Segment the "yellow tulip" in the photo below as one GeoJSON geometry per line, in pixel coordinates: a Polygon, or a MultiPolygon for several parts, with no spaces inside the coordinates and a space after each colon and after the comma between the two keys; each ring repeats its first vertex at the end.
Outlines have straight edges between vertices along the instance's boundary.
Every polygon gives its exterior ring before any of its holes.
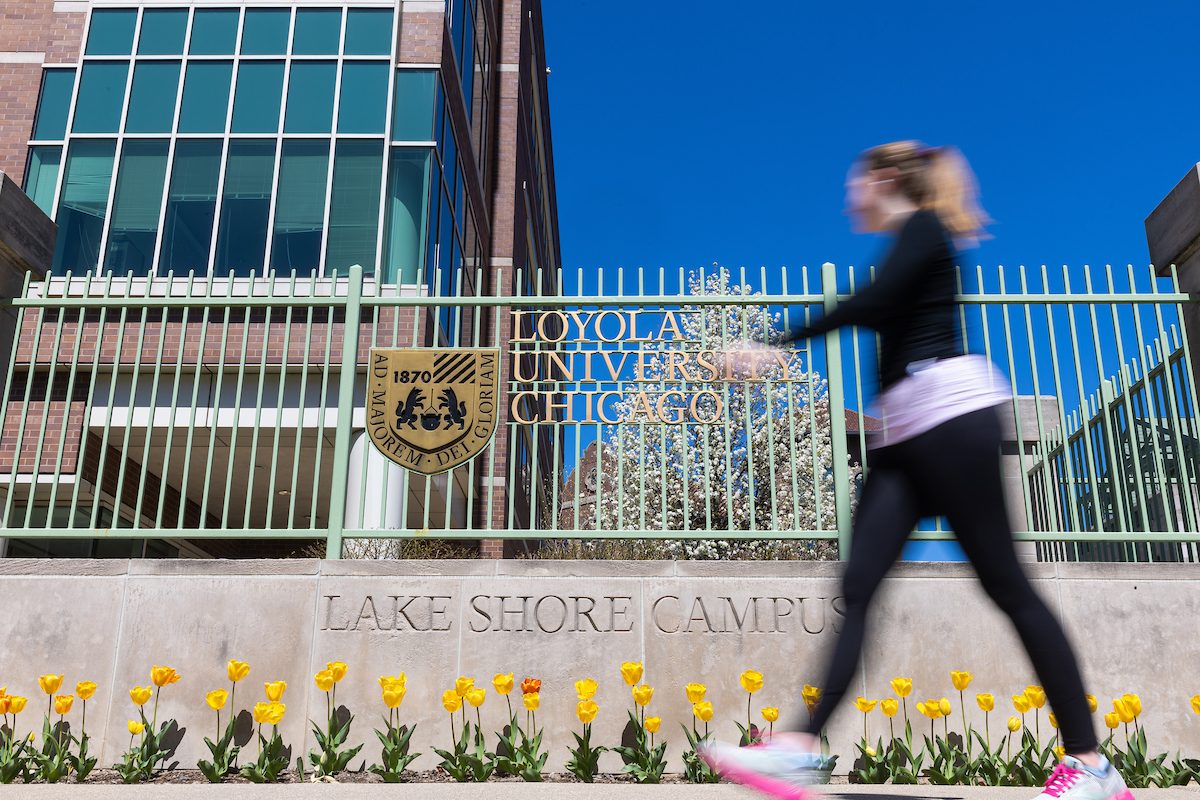
{"type": "Polygon", "coordinates": [[[521,682],[520,686],[522,694],[535,693],[540,693],[542,683],[540,679],[536,679],[531,677],[527,677],[521,682]]]}
{"type": "Polygon", "coordinates": [[[1087,694],[1086,698],[1090,712],[1095,713],[1098,707],[1098,702],[1096,696],[1091,694],[1087,694]]]}
{"type": "Polygon", "coordinates": [[[378,680],[381,689],[385,689],[391,687],[406,687],[406,674],[402,672],[394,676],[380,676],[378,680]]]}
{"type": "Polygon", "coordinates": [[[652,734],[656,733],[660,729],[662,721],[660,717],[647,717],[644,721],[644,726],[646,731],[652,734]]]}
{"type": "Polygon", "coordinates": [[[153,666],[151,672],[152,683],[156,686],[160,688],[179,681],[181,677],[173,668],[164,666],[153,666]]]}
{"type": "Polygon", "coordinates": [[[332,672],[328,669],[319,671],[315,674],[314,679],[317,688],[323,692],[327,692],[331,691],[335,683],[332,672]]]}
{"type": "Polygon", "coordinates": [[[633,699],[637,705],[644,707],[650,703],[653,695],[654,689],[647,685],[643,684],[632,689],[633,699]]]}
{"type": "Polygon", "coordinates": [[[10,704],[10,713],[14,714],[19,714],[25,709],[27,701],[27,697],[11,695],[6,698],[10,704]]]}
{"type": "Polygon", "coordinates": [[[1114,712],[1104,714],[1104,721],[1107,728],[1112,729],[1116,729],[1120,723],[1119,715],[1114,712]]]}
{"type": "Polygon", "coordinates": [[[41,688],[47,695],[52,695],[58,691],[64,679],[64,675],[58,675],[48,674],[39,677],[38,681],[41,688]]]}
{"type": "Polygon", "coordinates": [[[1138,695],[1134,694],[1124,694],[1122,698],[1126,704],[1131,713],[1134,718],[1138,717],[1142,711],[1142,704],[1138,695]]]}
{"type": "Polygon", "coordinates": [[[861,712],[865,714],[873,711],[878,702],[874,700],[869,700],[859,695],[854,702],[855,707],[861,712]]]}
{"type": "Polygon", "coordinates": [[[1014,695],[1012,700],[1015,710],[1019,713],[1023,714],[1029,712],[1032,707],[1030,702],[1027,696],[1023,694],[1019,695],[1014,695]]]}
{"type": "Polygon", "coordinates": [[[268,723],[274,725],[278,725],[282,720],[285,714],[286,708],[284,704],[277,702],[272,702],[268,704],[267,719],[268,723]]]}
{"type": "Polygon", "coordinates": [[[283,681],[266,682],[264,686],[266,696],[270,702],[275,702],[280,701],[287,687],[287,683],[283,681]]]}
{"type": "Polygon", "coordinates": [[[234,683],[238,682],[246,677],[250,671],[250,666],[247,662],[234,660],[230,660],[227,664],[227,675],[229,680],[234,683]]]}
{"type": "Polygon", "coordinates": [[[1058,729],[1058,725],[1056,716],[1053,711],[1048,714],[1049,722],[1052,728],[1058,729]]]}
{"type": "Polygon", "coordinates": [[[1196,694],[1191,699],[1191,708],[1195,714],[1200,715],[1200,694],[1196,694]]]}
{"type": "Polygon", "coordinates": [[[5,686],[0,686],[0,698],[2,698],[8,696],[7,693],[7,687],[5,686]]]}
{"type": "Polygon", "coordinates": [[[918,711],[929,718],[935,720],[943,716],[939,701],[935,699],[931,699],[926,701],[917,703],[918,711]]]}
{"type": "Polygon", "coordinates": [[[472,678],[460,677],[455,681],[455,692],[461,697],[465,697],[466,693],[474,687],[474,681],[472,678]]]}
{"type": "Polygon", "coordinates": [[[641,680],[643,673],[643,665],[639,662],[624,662],[619,669],[627,685],[634,686],[641,680]]]}
{"type": "Polygon", "coordinates": [[[493,679],[493,687],[499,695],[506,696],[512,692],[515,684],[515,678],[514,673],[510,673],[504,674],[496,674],[493,679]]]}
{"type": "Polygon", "coordinates": [[[596,681],[590,678],[577,681],[575,684],[575,689],[579,700],[583,701],[592,699],[596,693],[598,686],[596,681]]]}
{"type": "Polygon", "coordinates": [[[128,720],[127,725],[127,730],[133,735],[137,735],[142,733],[145,727],[143,723],[135,720],[128,720]]]}
{"type": "Polygon", "coordinates": [[[252,713],[254,720],[257,724],[268,724],[270,716],[270,702],[258,702],[253,706],[252,713]]]}
{"type": "Polygon", "coordinates": [[[770,723],[773,723],[779,719],[779,709],[776,707],[764,707],[761,712],[764,720],[770,723]]]}
{"type": "Polygon", "coordinates": [[[977,694],[976,699],[978,707],[983,711],[988,712],[994,710],[995,704],[995,697],[991,694],[984,693],[982,694],[977,694]]]}
{"type": "Polygon", "coordinates": [[[217,712],[223,709],[228,699],[228,692],[222,689],[211,691],[206,695],[206,702],[209,707],[217,712]]]}
{"type": "Polygon", "coordinates": [[[1053,751],[1056,757],[1060,760],[1064,758],[1065,754],[1065,748],[1062,746],[1056,746],[1053,751]]]}
{"type": "Polygon", "coordinates": [[[1040,709],[1046,704],[1046,696],[1044,690],[1041,686],[1031,685],[1026,688],[1024,693],[1033,708],[1040,709]]]}
{"type": "Polygon", "coordinates": [[[138,706],[143,706],[149,701],[152,696],[153,691],[151,687],[147,686],[145,687],[135,687],[130,690],[130,697],[134,704],[138,706]]]}
{"type": "Polygon", "coordinates": [[[695,683],[690,683],[685,686],[685,692],[688,702],[695,704],[703,701],[707,690],[705,684],[695,683]]]}
{"type": "Polygon", "coordinates": [[[73,705],[74,699],[74,695],[60,695],[55,697],[54,704],[55,713],[62,715],[69,713],[73,705]]]}
{"type": "Polygon", "coordinates": [[[444,692],[442,698],[442,702],[443,706],[449,713],[453,714],[460,710],[462,706],[462,697],[458,694],[456,690],[452,689],[444,692]]]}
{"type": "Polygon", "coordinates": [[[894,717],[899,712],[899,705],[898,701],[892,698],[882,699],[880,706],[880,710],[888,718],[894,717]]]}
{"type": "Polygon", "coordinates": [[[336,661],[334,662],[327,662],[326,668],[330,671],[334,683],[340,682],[346,675],[348,671],[348,666],[345,662],[336,661]]]}
{"type": "Polygon", "coordinates": [[[763,675],[759,672],[752,670],[747,670],[740,675],[740,682],[743,689],[752,694],[763,688],[763,675]]]}
{"type": "Polygon", "coordinates": [[[972,673],[964,671],[951,671],[951,675],[952,683],[955,689],[961,691],[965,690],[969,685],[973,677],[972,673]]]}
{"type": "Polygon", "coordinates": [[[584,724],[590,724],[595,718],[599,710],[599,706],[593,701],[589,699],[583,699],[578,702],[576,711],[578,719],[584,724]]]}
{"type": "Polygon", "coordinates": [[[1135,717],[1131,706],[1122,698],[1118,698],[1113,701],[1115,712],[1121,722],[1127,724],[1134,721],[1135,717]]]}
{"type": "Polygon", "coordinates": [[[76,688],[76,693],[80,698],[80,699],[85,701],[91,698],[98,688],[96,683],[89,681],[78,682],[76,688]]]}
{"type": "Polygon", "coordinates": [[[465,700],[473,707],[478,708],[484,703],[486,695],[486,689],[479,687],[473,687],[464,696],[465,700]]]}
{"type": "Polygon", "coordinates": [[[869,746],[864,749],[864,752],[867,757],[874,758],[877,754],[875,749],[869,746]]]}
{"type": "Polygon", "coordinates": [[[1010,732],[1015,732],[1021,729],[1021,719],[1017,716],[1010,716],[1007,721],[1007,727],[1010,732]]]}
{"type": "Polygon", "coordinates": [[[536,692],[532,692],[530,693],[526,693],[522,696],[524,707],[529,711],[537,711],[540,705],[540,693],[536,692]]]}
{"type": "Polygon", "coordinates": [[[393,683],[382,689],[382,694],[383,702],[388,709],[394,709],[400,706],[406,694],[406,689],[405,685],[393,683]]]}
{"type": "Polygon", "coordinates": [[[951,704],[947,698],[943,697],[938,702],[940,713],[944,716],[949,716],[951,712],[951,704]]]}
{"type": "Polygon", "coordinates": [[[10,696],[4,695],[0,695],[0,717],[7,715],[9,713],[11,705],[11,700],[10,696]]]}
{"type": "Polygon", "coordinates": [[[891,680],[891,686],[895,694],[901,698],[906,698],[911,693],[912,687],[912,680],[908,678],[898,677],[891,680]]]}
{"type": "Polygon", "coordinates": [[[805,703],[810,709],[814,707],[820,702],[822,695],[822,690],[815,686],[805,684],[802,690],[802,697],[805,703]]]}

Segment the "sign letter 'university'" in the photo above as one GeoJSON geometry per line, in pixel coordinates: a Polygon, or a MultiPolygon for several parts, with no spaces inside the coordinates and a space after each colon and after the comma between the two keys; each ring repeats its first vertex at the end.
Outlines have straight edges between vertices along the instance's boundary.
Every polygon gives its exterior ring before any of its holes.
{"type": "Polygon", "coordinates": [[[495,349],[371,349],[367,405],[367,429],[374,445],[391,460],[415,472],[431,475],[449,470],[477,456],[492,438],[497,424],[497,397],[496,393],[499,351],[495,349]]]}

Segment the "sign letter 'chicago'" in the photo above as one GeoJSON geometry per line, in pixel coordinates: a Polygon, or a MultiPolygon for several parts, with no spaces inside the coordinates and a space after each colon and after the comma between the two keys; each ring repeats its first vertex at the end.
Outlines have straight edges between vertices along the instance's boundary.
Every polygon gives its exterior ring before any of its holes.
{"type": "Polygon", "coordinates": [[[497,424],[497,375],[500,355],[497,349],[383,349],[371,349],[367,405],[367,428],[373,444],[391,460],[412,471],[432,476],[451,469],[478,455],[492,438],[497,424]]]}

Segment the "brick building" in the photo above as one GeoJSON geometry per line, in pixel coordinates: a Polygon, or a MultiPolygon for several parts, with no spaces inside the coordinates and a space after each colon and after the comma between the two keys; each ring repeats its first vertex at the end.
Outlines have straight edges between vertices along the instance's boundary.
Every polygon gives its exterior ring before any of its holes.
{"type": "MultiPolygon", "coordinates": [[[[346,277],[352,264],[362,267],[365,296],[448,296],[546,291],[514,276],[559,264],[557,214],[540,0],[452,0],[232,1],[0,0],[0,169],[13,182],[0,189],[0,210],[28,226],[0,225],[0,257],[10,297],[20,293],[15,277],[47,278],[29,289],[57,304],[20,311],[0,434],[0,481],[4,486],[0,555],[254,555],[293,553],[334,515],[329,467],[338,457],[362,464],[358,506],[382,492],[396,468],[379,464],[354,423],[354,441],[335,446],[337,369],[346,327],[346,277]],[[140,527],[175,529],[167,541],[82,536],[85,532],[140,527]],[[168,299],[136,309],[87,300],[115,292],[168,299]],[[253,538],[254,529],[297,529],[296,542],[253,538]],[[22,537],[21,532],[60,527],[72,538],[22,537]],[[34,218],[33,205],[57,224],[56,232],[34,218]]],[[[356,351],[360,370],[372,346],[484,345],[505,348],[507,327],[450,306],[364,306],[356,351]]],[[[378,525],[430,527],[464,515],[504,527],[509,508],[504,468],[478,468],[406,486],[400,511],[384,509],[378,525]]],[[[488,456],[494,463],[530,458],[537,445],[497,435],[488,456]]],[[[484,555],[500,555],[500,542],[483,541],[484,555]]]]}

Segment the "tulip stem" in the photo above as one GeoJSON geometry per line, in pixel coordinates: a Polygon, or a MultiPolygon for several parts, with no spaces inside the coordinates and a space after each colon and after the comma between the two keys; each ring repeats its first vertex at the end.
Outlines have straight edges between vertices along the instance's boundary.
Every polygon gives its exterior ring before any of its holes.
{"type": "Polygon", "coordinates": [[[895,739],[893,718],[889,716],[889,728],[890,736],[893,742],[895,739]]]}
{"type": "Polygon", "coordinates": [[[990,732],[989,713],[985,710],[985,733],[987,745],[990,754],[990,732]]]}
{"type": "Polygon", "coordinates": [[[217,710],[216,715],[216,737],[215,741],[219,742],[221,737],[220,734],[220,712],[221,711],[217,710]]]}
{"type": "Polygon", "coordinates": [[[1035,708],[1035,734],[1040,745],[1040,715],[1039,711],[1035,708]]]}
{"type": "Polygon", "coordinates": [[[155,703],[154,710],[151,727],[152,732],[157,730],[156,719],[157,721],[157,711],[159,699],[159,695],[161,694],[161,688],[160,686],[159,691],[155,692],[155,703]]]}
{"type": "Polygon", "coordinates": [[[508,717],[511,725],[515,719],[512,709],[510,696],[507,693],[505,696],[506,702],[508,705],[508,717]]]}
{"type": "Polygon", "coordinates": [[[751,717],[751,707],[752,695],[748,693],[747,710],[747,718],[748,722],[747,731],[747,735],[750,740],[750,744],[753,744],[754,740],[753,733],[753,727],[751,717]]]}
{"type": "Polygon", "coordinates": [[[84,699],[82,703],[81,735],[81,741],[86,732],[86,699],[84,699]]]}
{"type": "Polygon", "coordinates": [[[971,742],[965,716],[965,699],[963,690],[960,690],[960,706],[963,722],[963,735],[966,740],[966,747],[968,758],[969,760],[971,749],[971,742]]]}

